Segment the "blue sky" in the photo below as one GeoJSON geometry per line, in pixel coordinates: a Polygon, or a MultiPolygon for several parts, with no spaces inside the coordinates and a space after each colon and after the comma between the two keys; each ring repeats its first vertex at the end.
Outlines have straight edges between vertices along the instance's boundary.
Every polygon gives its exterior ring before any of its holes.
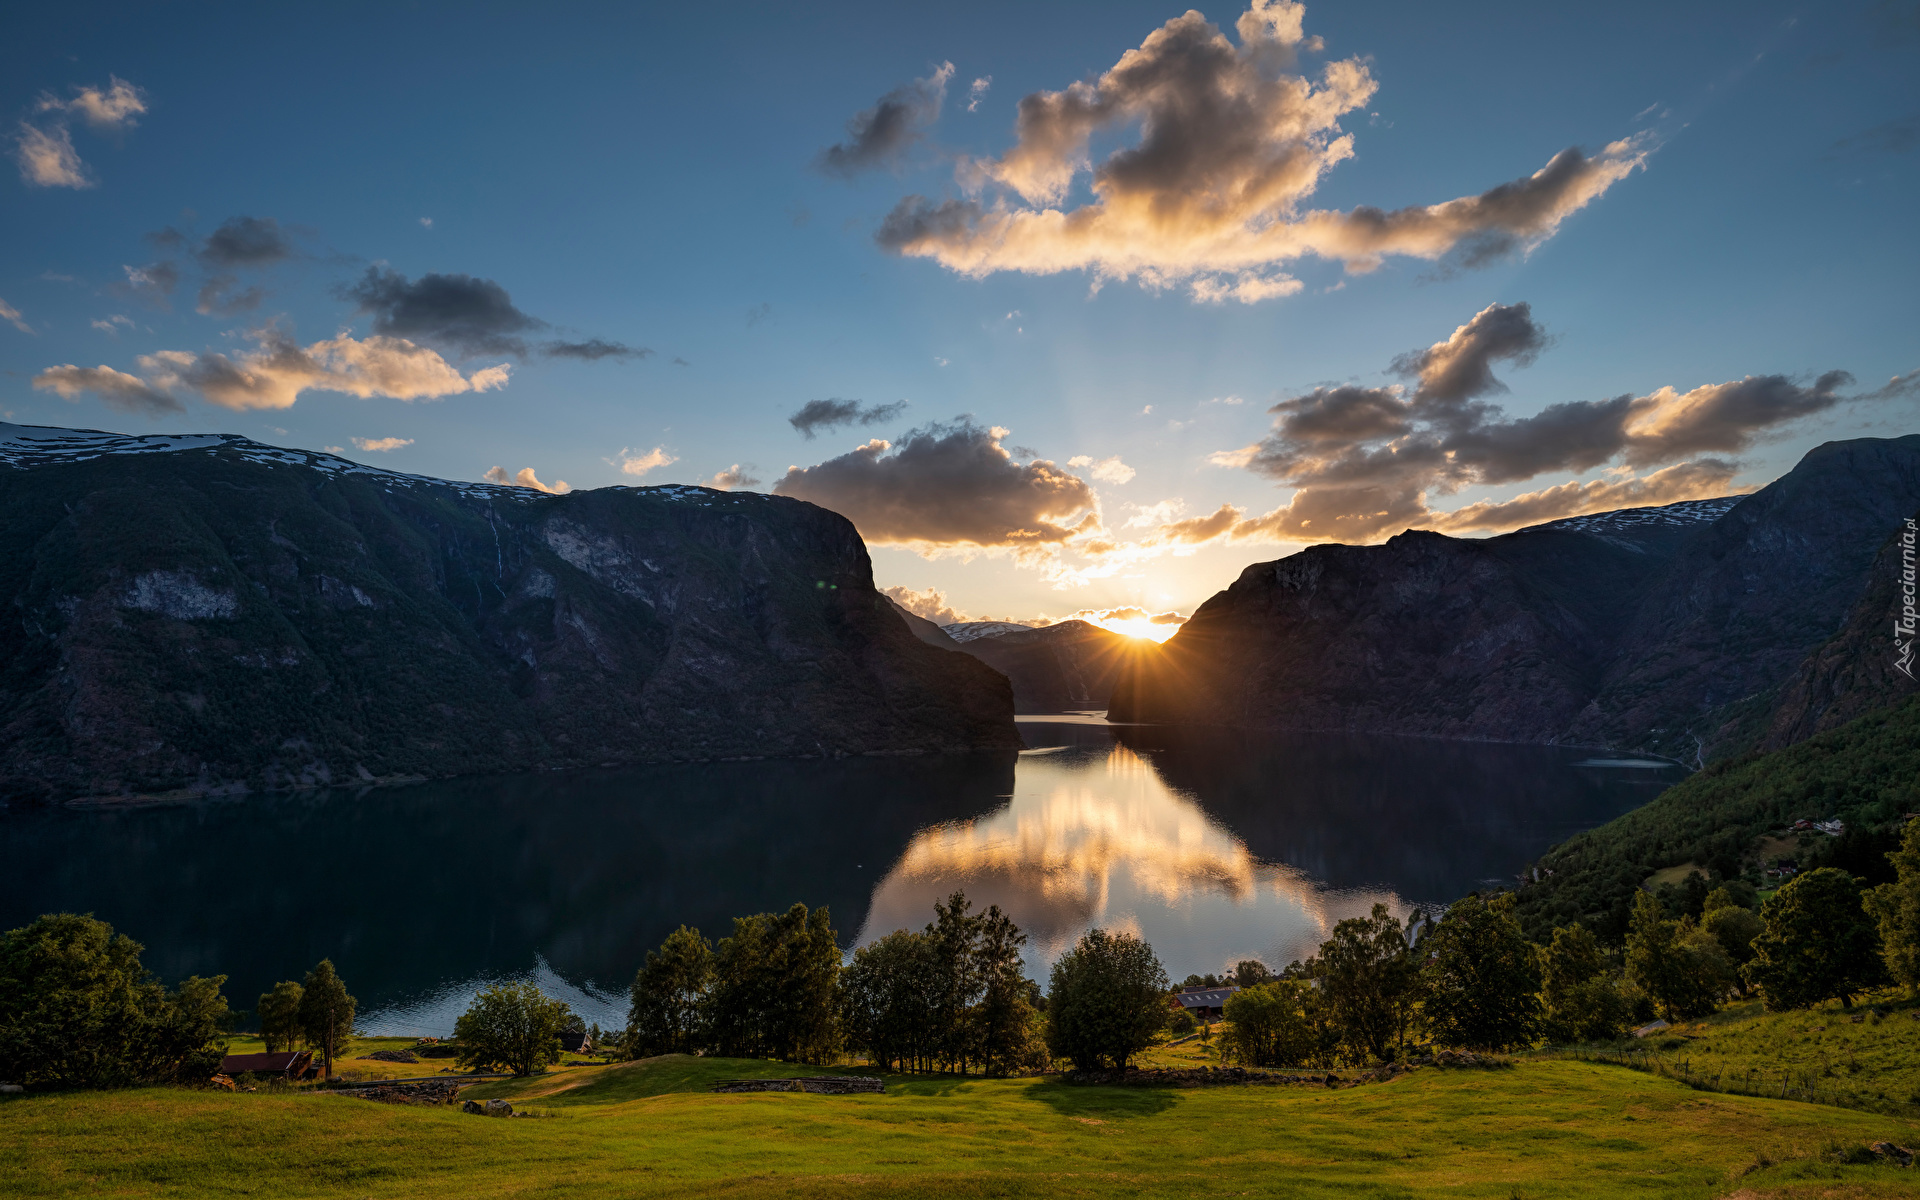
{"type": "MultiPolygon", "coordinates": [[[[1,415],[18,422],[129,430],[223,430],[437,476],[477,479],[493,466],[575,486],[706,481],[728,468],[849,513],[872,543],[878,583],[937,593],[966,615],[1023,617],[1126,606],[1187,612],[1244,568],[1313,540],[1374,540],[1410,523],[1485,534],[1521,517],[1434,518],[1575,482],[1614,487],[1536,501],[1533,515],[1607,495],[1665,499],[1763,484],[1827,439],[1914,431],[1914,393],[1885,384],[1920,365],[1915,184],[1920,181],[1920,8],[1911,3],[1693,5],[1314,4],[1249,72],[1319,81],[1327,64],[1356,60],[1375,90],[1307,140],[1352,137],[1308,189],[1252,218],[1285,226],[1302,213],[1435,205],[1529,178],[1568,146],[1625,165],[1597,193],[1476,264],[1477,229],[1435,259],[1388,252],[1375,267],[1325,251],[1224,268],[1135,230],[1120,239],[1159,273],[1041,268],[1011,252],[983,275],[955,269],[968,245],[881,245],[875,234],[907,196],[978,201],[984,213],[1081,209],[1097,200],[1086,170],[1048,199],[1010,190],[1020,98],[1096,81],[1183,12],[1173,4],[1047,6],[472,7],[45,6],[11,15],[0,64],[13,164],[0,184],[1,415]],[[376,338],[379,312],[344,296],[371,269],[493,281],[527,318],[524,355],[411,336],[460,380],[505,363],[506,384],[408,399],[307,387],[284,408],[209,400],[187,358],[245,364],[275,337],[319,362],[376,338]],[[1540,432],[1519,423],[1553,405],[1649,396],[1629,438],[1553,458],[1536,473],[1467,464],[1470,450],[1540,432]],[[1371,450],[1411,459],[1416,442],[1454,465],[1380,483],[1395,498],[1311,524],[1295,491],[1323,488],[1371,450]],[[927,98],[945,81],[940,111],[849,178],[821,169],[821,154],[890,92],[927,98]],[[1455,340],[1500,382],[1453,395],[1404,355],[1439,346],[1486,311],[1523,329],[1511,352],[1455,340]],[[1309,445],[1303,413],[1400,405],[1385,441],[1309,445]],[[235,217],[272,222],[281,249],[258,265],[220,266],[205,239],[235,217]],[[839,425],[804,439],[788,421],[806,402],[828,398],[907,407],[870,425],[839,425]],[[67,137],[77,177],[36,183],[23,139],[67,137]],[[97,377],[46,372],[107,366],[172,404],[103,397],[97,377]],[[1249,278],[1291,294],[1206,303],[1194,288],[1249,278]],[[652,353],[585,361],[538,350],[592,338],[652,353]],[[128,271],[167,261],[180,275],[172,293],[129,287],[128,271]],[[81,88],[108,99],[119,79],[140,111],[87,109],[81,88]],[[200,287],[224,271],[226,310],[195,311],[200,287]],[[1493,404],[1510,424],[1462,426],[1461,407],[1493,404]],[[1700,392],[1752,377],[1781,379],[1771,392],[1700,392]],[[411,439],[393,451],[360,451],[353,439],[411,439]],[[1174,526],[1233,508],[1205,531],[1174,526]]],[[[1143,137],[1138,108],[1093,127],[1084,160],[1095,167],[1143,137]]],[[[1179,203],[1210,186],[1197,171],[1156,175],[1145,200],[1179,203]]],[[[1203,10],[1232,54],[1253,55],[1231,7],[1203,10]]]]}

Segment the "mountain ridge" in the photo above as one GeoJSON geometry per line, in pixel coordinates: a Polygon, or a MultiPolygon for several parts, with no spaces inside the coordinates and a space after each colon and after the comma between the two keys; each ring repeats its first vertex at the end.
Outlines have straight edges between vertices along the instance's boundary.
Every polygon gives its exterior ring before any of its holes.
{"type": "Polygon", "coordinates": [[[1825,444],[1785,476],[1751,495],[1570,518],[1483,540],[1409,530],[1377,546],[1321,545],[1245,569],[1232,586],[1205,602],[1178,634],[1120,681],[1110,715],[1117,720],[1376,732],[1630,749],[1697,763],[1753,746],[1767,722],[1741,718],[1742,710],[1770,711],[1799,663],[1836,633],[1868,584],[1868,569],[1892,528],[1920,505],[1920,435],[1825,444]]]}
{"type": "Polygon", "coordinates": [[[176,791],[210,793],[412,777],[691,759],[1006,750],[1020,746],[1007,682],[969,657],[925,647],[874,590],[866,548],[845,518],[798,500],[685,486],[598,489],[561,494],[412,476],[229,435],[127,435],[14,426],[0,429],[0,596],[14,619],[0,623],[0,797],[31,800],[176,791]]]}

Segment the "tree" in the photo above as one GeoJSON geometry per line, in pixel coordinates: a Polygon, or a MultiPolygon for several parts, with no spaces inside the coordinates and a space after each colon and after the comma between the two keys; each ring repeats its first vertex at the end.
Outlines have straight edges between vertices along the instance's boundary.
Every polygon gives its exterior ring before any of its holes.
{"type": "Polygon", "coordinates": [[[323,959],[305,976],[298,1014],[303,1041],[322,1052],[326,1079],[332,1079],[332,1063],[351,1034],[358,1001],[347,992],[330,959],[323,959]]]}
{"type": "Polygon", "coordinates": [[[1402,1046],[1414,1016],[1419,993],[1419,967],[1409,951],[1402,926],[1383,904],[1375,904],[1369,916],[1339,921],[1332,936],[1304,966],[1302,973],[1318,982],[1326,1019],[1346,1056],[1357,1062],[1391,1058],[1393,1049],[1402,1046]]]}
{"type": "Polygon", "coordinates": [[[1737,979],[1725,952],[1711,934],[1697,927],[1690,918],[1680,921],[1665,919],[1660,901],[1643,891],[1636,894],[1626,944],[1626,964],[1629,980],[1657,1004],[1669,1021],[1691,1019],[1712,1013],[1737,979]]]}
{"type": "Polygon", "coordinates": [[[696,930],[683,925],[667,937],[658,950],[650,953],[632,983],[627,1035],[623,1044],[632,1057],[672,1053],[693,1054],[707,1045],[704,1010],[713,981],[714,967],[712,945],[696,930]]]}
{"type": "Polygon", "coordinates": [[[1124,1071],[1128,1059],[1148,1044],[1167,1019],[1167,975],[1150,946],[1130,934],[1094,929],[1082,936],[1074,948],[1054,962],[1049,985],[1047,1044],[1053,1056],[1070,1059],[1078,1069],[1096,1069],[1109,1064],[1124,1071]]]}
{"type": "Polygon", "coordinates": [[[561,1058],[561,1036],[576,1019],[564,1002],[546,997],[536,984],[528,982],[495,985],[478,991],[471,1005],[455,1024],[455,1035],[459,1045],[458,1064],[466,1070],[504,1069],[524,1077],[561,1058]]]}
{"type": "Polygon", "coordinates": [[[1251,988],[1270,981],[1275,977],[1269,968],[1261,961],[1253,959],[1239,961],[1230,979],[1231,983],[1241,988],[1251,988]]]}
{"type": "Polygon", "coordinates": [[[261,994],[258,1003],[258,1013],[263,1041],[269,1054],[290,1048],[301,1038],[300,1011],[303,989],[297,981],[283,981],[276,984],[271,992],[261,994]]]}
{"type": "Polygon", "coordinates": [[[1920,819],[1907,823],[1900,846],[1886,855],[1895,870],[1895,881],[1874,887],[1866,896],[1867,908],[1877,921],[1885,966],[1893,979],[1907,988],[1910,995],[1920,995],[1920,819]]]}
{"type": "Polygon", "coordinates": [[[1624,1034],[1628,1016],[1628,1004],[1609,973],[1606,958],[1592,932],[1583,925],[1556,927],[1550,945],[1540,950],[1544,1018],[1542,1031],[1551,1042],[1610,1041],[1624,1034]]]}
{"type": "Polygon", "coordinates": [[[188,978],[171,994],[140,965],[141,945],[90,915],[50,914],[0,936],[0,1078],[39,1088],[107,1088],[139,1083],[204,1081],[218,1063],[217,1040],[232,1018],[221,990],[226,977],[188,978]]]}
{"type": "Polygon", "coordinates": [[[1762,905],[1761,916],[1766,928],[1753,942],[1754,957],[1745,970],[1749,980],[1760,987],[1768,1011],[1810,1007],[1836,997],[1850,1009],[1853,997],[1885,979],[1878,933],[1865,911],[1859,881],[1839,868],[1824,868],[1796,875],[1762,905]]]}
{"type": "Polygon", "coordinates": [[[1045,1066],[1046,1050],[1036,1034],[1035,983],[1025,977],[1020,953],[1028,938],[995,904],[979,917],[971,953],[975,963],[974,976],[980,983],[980,994],[970,1019],[977,1032],[971,1040],[979,1054],[984,1073],[1005,1076],[1021,1070],[1045,1066]]]}
{"type": "Polygon", "coordinates": [[[1500,1050],[1532,1043],[1540,1017],[1539,993],[1541,982],[1536,949],[1526,938],[1514,913],[1516,899],[1509,893],[1486,900],[1472,894],[1451,906],[1429,936],[1421,940],[1424,1012],[1435,1041],[1444,1046],[1464,1046],[1500,1050]]]}
{"type": "Polygon", "coordinates": [[[1288,1068],[1319,1064],[1323,1051],[1311,1010],[1317,1002],[1313,988],[1305,980],[1277,979],[1244,988],[1226,1000],[1223,1016],[1230,1026],[1222,1040],[1222,1055],[1247,1066],[1288,1068]]]}
{"type": "MultiPolygon", "coordinates": [[[[1753,958],[1752,942],[1764,929],[1764,922],[1749,908],[1734,902],[1724,889],[1717,889],[1709,899],[1700,927],[1715,939],[1736,972],[1753,958]],[[1715,897],[1724,897],[1726,902],[1715,904],[1715,897]]],[[[1741,981],[1740,986],[1744,992],[1745,984],[1741,981]]]]}
{"type": "Polygon", "coordinates": [[[937,982],[933,947],[925,934],[899,929],[854,952],[852,963],[841,975],[843,1026],[849,1044],[863,1048],[872,1062],[904,1071],[932,1070],[934,1058],[932,1011],[937,982]]]}
{"type": "Polygon", "coordinates": [[[810,910],[797,902],[784,914],[762,914],[734,920],[734,934],[715,945],[714,983],[707,1007],[713,1044],[724,1054],[740,1057],[765,1057],[812,1062],[826,1061],[839,1052],[841,1040],[836,994],[841,957],[826,908],[810,910]]]}

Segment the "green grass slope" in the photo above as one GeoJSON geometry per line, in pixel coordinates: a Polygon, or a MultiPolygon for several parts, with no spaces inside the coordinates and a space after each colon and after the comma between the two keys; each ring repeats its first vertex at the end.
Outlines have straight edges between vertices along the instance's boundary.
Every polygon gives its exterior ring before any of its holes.
{"type": "MultiPolygon", "coordinates": [[[[1920,1127],[1898,1118],[1807,1104],[1703,1093],[1649,1074],[1571,1061],[1525,1062],[1509,1070],[1420,1071],[1391,1083],[1344,1089],[1234,1087],[1184,1090],[1074,1087],[1055,1080],[894,1080],[885,1095],[706,1094],[712,1079],[767,1068],[763,1064],[665,1059],[602,1070],[564,1106],[556,1094],[529,1100],[555,1119],[502,1120],[329,1096],[150,1091],[13,1097],[0,1104],[0,1174],[7,1196],[685,1196],[1151,1196],[1232,1195],[1350,1197],[1883,1196],[1920,1196],[1920,1172],[1834,1162],[1836,1150],[1883,1138],[1912,1145],[1920,1127]]],[[[507,1088],[534,1094],[554,1081],[535,1079],[507,1088]]]]}
{"type": "Polygon", "coordinates": [[[1724,874],[1737,874],[1758,839],[1770,829],[1801,819],[1842,818],[1850,828],[1872,826],[1920,808],[1920,697],[1870,714],[1786,749],[1714,765],[1667,790],[1650,803],[1596,829],[1578,834],[1542,857],[1543,878],[1520,892],[1518,913],[1530,937],[1545,942],[1554,926],[1584,920],[1615,936],[1623,927],[1634,889],[1654,871],[1686,862],[1713,866],[1724,874]]]}

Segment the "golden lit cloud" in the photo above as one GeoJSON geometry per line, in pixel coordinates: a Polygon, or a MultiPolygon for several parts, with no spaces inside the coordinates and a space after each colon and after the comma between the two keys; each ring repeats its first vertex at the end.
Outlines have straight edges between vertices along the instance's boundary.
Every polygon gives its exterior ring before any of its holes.
{"type": "Polygon", "coordinates": [[[1567,148],[1534,173],[1471,196],[1390,211],[1365,206],[1341,213],[1304,207],[1328,171],[1354,154],[1354,135],[1341,131],[1341,118],[1364,108],[1378,87],[1364,59],[1328,62],[1314,78],[1293,70],[1297,50],[1320,48],[1303,34],[1304,5],[1260,0],[1236,22],[1237,44],[1196,11],[1169,21],[1097,78],[1020,101],[1014,146],[997,159],[961,159],[956,177],[967,198],[938,201],[914,195],[899,202],[876,236],[886,250],[935,260],[958,274],[1091,272],[1097,280],[1137,280],[1151,288],[1185,285],[1198,303],[1255,302],[1298,292],[1304,285],[1277,268],[1307,256],[1335,259],[1354,271],[1370,270],[1389,255],[1476,265],[1531,247],[1553,235],[1565,219],[1643,165],[1650,150],[1643,140],[1616,141],[1592,156],[1567,148]],[[1093,164],[1093,138],[1135,127],[1140,137],[1093,164]],[[1073,188],[1085,174],[1092,199],[1071,205],[1073,188]]]}

